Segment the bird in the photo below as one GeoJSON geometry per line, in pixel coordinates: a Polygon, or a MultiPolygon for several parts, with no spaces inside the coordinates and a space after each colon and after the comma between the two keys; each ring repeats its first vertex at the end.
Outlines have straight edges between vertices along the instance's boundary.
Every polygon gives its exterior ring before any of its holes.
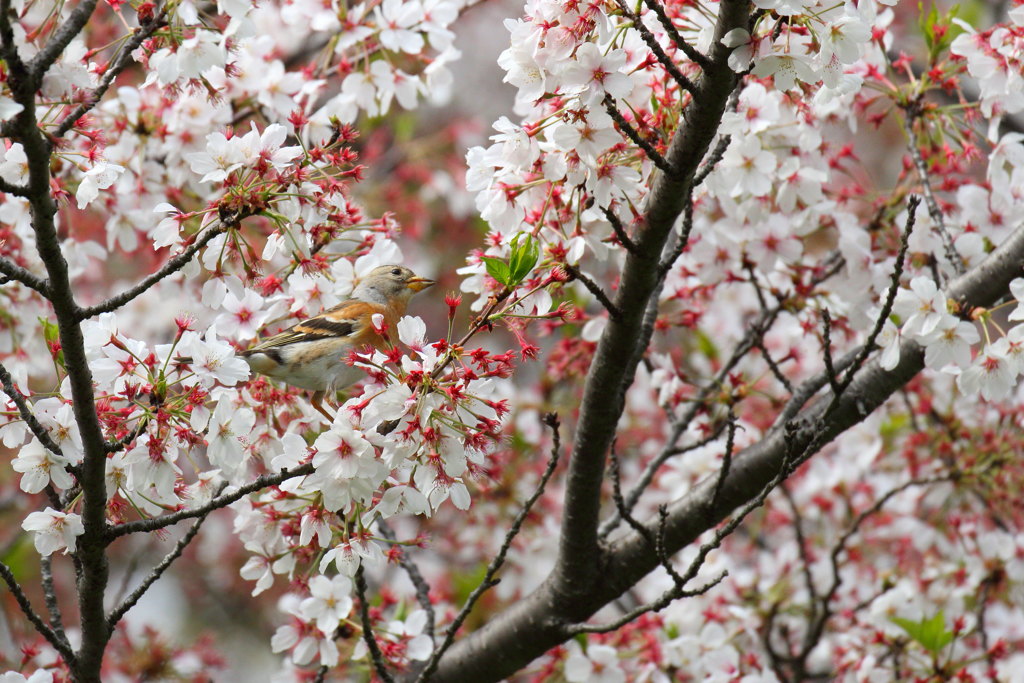
{"type": "Polygon", "coordinates": [[[310,404],[331,422],[335,419],[322,407],[323,400],[328,391],[341,391],[366,375],[362,370],[344,362],[350,352],[368,345],[383,349],[387,344],[384,338],[375,330],[372,319],[375,314],[381,314],[387,329],[393,329],[403,315],[413,295],[435,284],[433,280],[415,275],[409,268],[399,265],[383,265],[373,269],[358,282],[349,299],[272,336],[241,352],[241,356],[253,371],[292,386],[313,391],[310,404]]]}

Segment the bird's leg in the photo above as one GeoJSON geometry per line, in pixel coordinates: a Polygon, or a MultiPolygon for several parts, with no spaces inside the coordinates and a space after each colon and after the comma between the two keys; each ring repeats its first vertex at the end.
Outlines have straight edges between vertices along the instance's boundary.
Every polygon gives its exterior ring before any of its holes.
{"type": "Polygon", "coordinates": [[[316,391],[312,396],[311,401],[311,405],[319,412],[327,418],[328,422],[333,423],[334,417],[331,415],[323,408],[322,403],[326,391],[316,391]]]}
{"type": "Polygon", "coordinates": [[[328,406],[335,410],[339,410],[339,404],[337,400],[338,392],[336,391],[331,391],[327,393],[325,401],[328,406]]]}

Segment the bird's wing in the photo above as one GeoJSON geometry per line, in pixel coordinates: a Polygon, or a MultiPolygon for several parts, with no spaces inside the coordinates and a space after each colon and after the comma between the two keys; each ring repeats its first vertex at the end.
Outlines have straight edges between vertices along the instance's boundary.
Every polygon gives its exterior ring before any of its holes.
{"type": "Polygon", "coordinates": [[[263,341],[244,352],[245,355],[267,351],[298,343],[330,339],[348,339],[356,346],[366,341],[367,331],[372,332],[371,317],[374,313],[382,312],[381,307],[367,302],[352,300],[326,310],[291,327],[263,341]]]}

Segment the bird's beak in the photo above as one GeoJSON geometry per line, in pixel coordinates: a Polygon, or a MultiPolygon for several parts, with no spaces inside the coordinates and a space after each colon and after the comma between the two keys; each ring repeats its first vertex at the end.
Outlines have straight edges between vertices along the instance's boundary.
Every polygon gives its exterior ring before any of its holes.
{"type": "Polygon", "coordinates": [[[419,292],[435,284],[435,281],[430,279],[416,276],[417,277],[410,278],[407,282],[407,287],[414,292],[419,292]]]}

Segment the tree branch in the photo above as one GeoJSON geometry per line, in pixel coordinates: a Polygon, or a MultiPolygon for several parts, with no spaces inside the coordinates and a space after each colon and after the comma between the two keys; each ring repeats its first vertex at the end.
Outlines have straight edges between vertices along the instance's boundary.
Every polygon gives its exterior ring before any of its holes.
{"type": "MultiPolygon", "coordinates": [[[[49,288],[45,279],[36,276],[26,269],[18,265],[6,258],[0,257],[0,274],[4,275],[11,281],[16,281],[33,290],[45,297],[49,299],[49,288]]],[[[0,187],[1,191],[7,191],[0,187]]]]}
{"type": "MultiPolygon", "coordinates": [[[[12,13],[10,4],[10,0],[0,0],[0,55],[13,76],[17,79],[23,79],[27,75],[25,66],[18,52],[10,19],[12,13]]],[[[10,122],[4,122],[6,126],[10,122]]]]}
{"type": "Polygon", "coordinates": [[[639,133],[625,118],[617,108],[611,96],[606,95],[604,101],[605,109],[621,130],[632,142],[643,150],[647,156],[661,172],[670,175],[675,175],[676,171],[665,158],[657,150],[652,143],[642,137],[639,133]]]}
{"type": "Polygon", "coordinates": [[[82,0],[72,12],[66,21],[53,32],[48,43],[26,64],[33,84],[39,84],[47,70],[54,64],[64,50],[83,29],[94,11],[98,0],[82,0]]]}
{"type": "Polygon", "coordinates": [[[70,648],[63,626],[63,621],[53,581],[52,566],[52,555],[41,557],[40,569],[41,582],[50,625],[56,636],[60,638],[70,648]]]}
{"type": "Polygon", "coordinates": [[[708,63],[664,156],[674,173],[657,173],[647,199],[642,226],[634,234],[635,251],[628,251],[614,302],[623,313],[620,319],[610,318],[596,350],[585,381],[576,438],[567,473],[565,506],[558,557],[554,571],[535,593],[509,607],[505,613],[453,646],[440,663],[433,681],[489,681],[507,676],[564,639],[564,625],[585,621],[594,611],[593,593],[608,581],[597,533],[606,458],[624,405],[625,389],[632,381],[636,366],[644,352],[638,334],[656,301],[651,299],[663,277],[658,267],[677,218],[682,214],[692,180],[711,143],[737,79],[727,63],[730,50],[721,43],[722,37],[732,29],[746,27],[749,17],[749,3],[745,0],[722,0],[708,63]]]}
{"type": "Polygon", "coordinates": [[[354,586],[359,602],[359,611],[362,630],[362,636],[367,645],[375,673],[386,683],[393,683],[394,679],[387,669],[387,663],[374,636],[369,611],[369,607],[367,595],[367,585],[365,580],[363,567],[361,563],[356,570],[354,577],[354,586]]]}
{"type": "MultiPolygon", "coordinates": [[[[793,467],[814,454],[807,447],[820,448],[871,413],[923,369],[923,350],[912,341],[903,341],[899,364],[891,371],[883,370],[875,360],[865,364],[824,420],[830,401],[822,400],[802,408],[828,380],[820,376],[808,380],[810,386],[800,388],[785,410],[793,409],[792,416],[771,429],[761,441],[736,454],[714,505],[710,505],[717,483],[717,475],[706,478],[669,507],[664,529],[666,553],[673,553],[691,543],[728,516],[732,510],[757,504],[762,494],[781,482],[793,467]]],[[[599,580],[580,586],[577,592],[567,596],[556,575],[550,576],[536,591],[516,602],[473,634],[455,644],[441,662],[433,681],[493,681],[502,678],[564,640],[565,626],[584,621],[603,606],[618,598],[658,565],[643,535],[632,530],[607,549],[599,566],[599,580]]],[[[1024,229],[1018,229],[981,263],[951,283],[946,295],[967,305],[986,306],[1005,296],[1010,280],[1018,276],[1024,257],[1024,229]]],[[[855,349],[834,364],[838,373],[853,361],[860,349],[855,349]]],[[[660,522],[652,519],[643,525],[652,533],[656,533],[660,522]]]]}
{"type": "Polygon", "coordinates": [[[671,19],[667,15],[663,6],[656,0],[644,0],[645,4],[656,14],[662,26],[673,42],[687,57],[703,68],[707,67],[711,61],[703,54],[693,47],[680,35],[671,19]]]}
{"type": "Polygon", "coordinates": [[[152,569],[139,586],[120,603],[116,608],[112,610],[108,618],[108,627],[111,634],[120,620],[131,608],[135,606],[148,590],[181,554],[198,533],[207,516],[213,510],[209,510],[197,519],[188,531],[176,544],[172,551],[166,555],[160,563],[152,569]]]}
{"type": "Polygon", "coordinates": [[[228,221],[209,226],[205,232],[183,251],[179,254],[171,258],[158,270],[131,288],[96,305],[79,309],[77,318],[84,320],[93,317],[102,313],[116,310],[139,296],[162,280],[185,267],[196,253],[204,247],[217,236],[236,226],[241,217],[228,221]]]}
{"type": "MultiPolygon", "coordinates": [[[[681,72],[673,59],[666,54],[659,44],[657,39],[646,26],[643,22],[641,17],[632,11],[625,0],[616,0],[620,9],[630,20],[659,63],[669,74],[681,88],[689,92],[696,97],[701,89],[681,72]]],[[[711,60],[703,56],[701,67],[706,71],[713,70],[720,64],[715,60],[711,60]]]]}
{"type": "Polygon", "coordinates": [[[630,252],[635,251],[635,246],[632,240],[628,235],[622,222],[609,208],[602,207],[601,209],[621,244],[630,252]]]}
{"type": "Polygon", "coordinates": [[[0,362],[0,383],[3,387],[4,392],[8,395],[15,404],[21,417],[33,434],[47,450],[56,455],[63,456],[62,449],[52,438],[48,430],[36,418],[26,398],[14,384],[13,378],[5,366],[0,362]]]}
{"type": "Polygon", "coordinates": [[[203,518],[213,510],[225,507],[249,494],[268,487],[277,485],[289,479],[310,474],[314,471],[312,464],[307,463],[292,470],[285,469],[273,474],[262,475],[253,481],[230,492],[216,497],[208,503],[199,507],[149,519],[128,522],[108,528],[105,538],[107,543],[127,534],[152,531],[170,526],[186,519],[203,518]]]}
{"type": "Polygon", "coordinates": [[[615,304],[613,304],[601,287],[588,276],[582,272],[579,268],[568,263],[564,263],[563,265],[567,272],[576,280],[583,284],[588,291],[598,300],[611,316],[616,317],[621,316],[621,312],[615,304]]]}
{"type": "Polygon", "coordinates": [[[586,585],[601,578],[597,533],[605,460],[624,406],[625,391],[647,344],[637,334],[652,312],[636,304],[645,301],[656,308],[657,302],[651,300],[664,278],[658,266],[676,221],[686,206],[690,183],[713,138],[736,77],[726,63],[729,51],[719,40],[731,29],[747,25],[748,3],[743,0],[728,0],[720,5],[713,60],[699,84],[699,94],[688,105],[667,151],[667,163],[678,173],[657,175],[649,195],[642,228],[637,231],[634,241],[637,251],[627,254],[614,303],[624,315],[610,319],[599,342],[585,382],[575,444],[569,465],[562,539],[554,579],[569,600],[586,585]]]}
{"type": "MultiPolygon", "coordinates": [[[[765,485],[812,455],[803,451],[809,446],[819,449],[847,429],[860,422],[923,369],[923,350],[910,340],[902,342],[899,364],[891,371],[884,370],[874,361],[866,364],[831,410],[828,420],[824,418],[832,402],[818,401],[785,423],[777,423],[760,442],[745,449],[735,457],[730,473],[722,485],[718,502],[712,507],[708,503],[714,496],[715,478],[707,478],[670,506],[666,538],[670,550],[686,546],[726,516],[730,510],[758,495],[765,485]],[[796,461],[787,462],[787,453],[803,453],[796,461]]],[[[1010,281],[1017,276],[1024,256],[1024,229],[1018,229],[980,265],[954,281],[947,293],[949,297],[976,306],[987,306],[1005,294],[1010,281]]],[[[599,600],[615,598],[656,566],[645,554],[644,539],[634,532],[610,549],[605,575],[610,579],[599,600]]],[[[653,521],[645,524],[648,529],[657,528],[653,521]]],[[[820,385],[825,383],[818,378],[812,381],[820,385]]]]}
{"type": "Polygon", "coordinates": [[[962,258],[955,248],[954,242],[946,226],[943,215],[931,187],[928,170],[917,143],[917,137],[914,131],[914,122],[920,119],[920,103],[913,103],[905,108],[906,117],[904,126],[908,139],[908,148],[921,181],[922,189],[930,216],[934,224],[934,228],[939,235],[943,245],[945,256],[958,275],[962,275],[966,269],[962,258]]]}
{"type": "Polygon", "coordinates": [[[425,682],[433,675],[446,651],[452,646],[455,636],[479,599],[488,590],[499,583],[494,577],[503,564],[511,544],[521,529],[531,509],[543,493],[559,462],[561,447],[559,428],[560,423],[556,414],[550,413],[544,416],[544,421],[553,431],[553,441],[548,465],[532,495],[525,503],[506,534],[502,546],[489,565],[482,580],[472,592],[456,617],[446,631],[444,641],[435,651],[416,680],[419,683],[425,682]]]}
{"type": "Polygon", "coordinates": [[[99,83],[91,92],[88,100],[77,106],[74,110],[64,117],[52,133],[54,137],[61,137],[69,131],[81,117],[90,111],[97,105],[118,75],[131,63],[132,53],[160,28],[166,24],[167,3],[149,21],[133,30],[133,34],[120,49],[104,73],[99,83]]]}
{"type": "MultiPolygon", "coordinates": [[[[403,547],[398,559],[399,564],[406,572],[415,589],[417,601],[428,617],[424,632],[433,639],[435,632],[436,617],[434,607],[430,599],[430,587],[419,568],[403,547]]],[[[376,525],[383,537],[390,541],[394,541],[396,537],[394,532],[382,519],[378,519],[376,525]]]]}
{"type": "Polygon", "coordinates": [[[11,569],[4,563],[0,561],[0,574],[17,602],[23,613],[39,634],[44,637],[70,666],[74,666],[76,659],[74,654],[69,645],[55,632],[49,627],[35,611],[21,587],[17,582],[11,569]]]}

